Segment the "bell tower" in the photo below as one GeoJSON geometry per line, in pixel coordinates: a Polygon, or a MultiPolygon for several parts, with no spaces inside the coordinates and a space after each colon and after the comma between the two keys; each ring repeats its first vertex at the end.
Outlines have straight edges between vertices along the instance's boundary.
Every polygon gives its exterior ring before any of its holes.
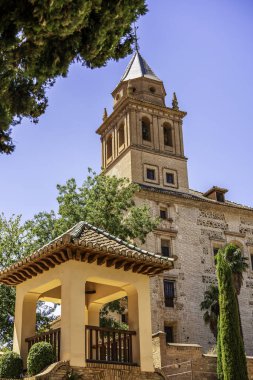
{"type": "Polygon", "coordinates": [[[113,112],[108,116],[105,109],[102,125],[98,128],[97,133],[101,136],[102,148],[102,164],[103,170],[106,174],[121,177],[127,177],[133,182],[143,185],[179,190],[188,191],[187,159],[184,154],[182,127],[182,121],[186,113],[179,109],[175,92],[173,96],[172,107],[166,107],[165,102],[166,92],[162,81],[157,77],[137,49],[119,83],[112,93],[114,103],[113,112]]]}

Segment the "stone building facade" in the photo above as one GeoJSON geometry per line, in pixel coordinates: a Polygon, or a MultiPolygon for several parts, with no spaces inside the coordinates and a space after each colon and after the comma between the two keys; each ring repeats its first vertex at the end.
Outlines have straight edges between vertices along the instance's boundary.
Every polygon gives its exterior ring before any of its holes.
{"type": "Polygon", "coordinates": [[[162,221],[157,229],[149,235],[143,248],[158,253],[176,258],[175,269],[167,273],[152,278],[152,323],[153,333],[164,330],[167,334],[167,340],[179,343],[191,343],[200,344],[206,351],[215,344],[208,327],[204,323],[200,303],[203,299],[204,292],[210,284],[216,282],[214,258],[218,248],[229,242],[237,244],[249,260],[249,268],[244,277],[244,282],[239,299],[246,351],[248,355],[253,355],[253,259],[253,209],[226,200],[226,189],[214,187],[204,193],[191,190],[188,184],[187,159],[184,154],[182,122],[187,113],[179,109],[175,93],[171,108],[165,105],[165,91],[163,83],[154,73],[137,50],[131,60],[120,82],[112,94],[114,101],[114,111],[108,116],[105,109],[103,121],[97,132],[101,137],[103,170],[106,174],[121,177],[128,177],[131,181],[140,185],[142,189],[136,200],[137,204],[147,203],[154,216],[160,216],[162,221]]]}

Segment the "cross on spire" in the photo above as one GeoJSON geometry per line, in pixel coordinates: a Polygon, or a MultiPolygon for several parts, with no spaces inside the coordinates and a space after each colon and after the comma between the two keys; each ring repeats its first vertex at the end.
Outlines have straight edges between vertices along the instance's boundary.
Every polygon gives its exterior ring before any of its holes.
{"type": "Polygon", "coordinates": [[[134,22],[134,39],[135,51],[138,52],[139,50],[138,39],[137,34],[137,30],[138,28],[134,22]]]}

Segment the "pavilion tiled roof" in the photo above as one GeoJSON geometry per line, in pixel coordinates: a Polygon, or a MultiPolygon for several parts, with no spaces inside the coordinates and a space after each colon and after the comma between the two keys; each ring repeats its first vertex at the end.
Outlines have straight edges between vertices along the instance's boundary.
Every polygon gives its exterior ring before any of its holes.
{"type": "Polygon", "coordinates": [[[86,222],[80,222],[68,231],[25,258],[0,272],[0,283],[15,286],[45,271],[69,260],[75,260],[90,263],[96,262],[98,266],[105,264],[106,267],[115,267],[115,269],[132,270],[133,272],[148,275],[154,275],[173,268],[174,259],[166,257],[141,249],[114,236],[99,228],[97,228],[86,222]]]}

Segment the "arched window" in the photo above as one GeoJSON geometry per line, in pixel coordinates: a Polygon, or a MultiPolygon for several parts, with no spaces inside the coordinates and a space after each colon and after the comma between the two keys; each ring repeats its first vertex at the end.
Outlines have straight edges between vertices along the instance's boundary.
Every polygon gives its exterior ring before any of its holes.
{"type": "Polygon", "coordinates": [[[112,135],[109,135],[106,142],[106,154],[107,160],[111,158],[112,156],[112,135]]]}
{"type": "Polygon", "coordinates": [[[124,144],[125,140],[125,137],[124,124],[121,124],[118,130],[118,146],[120,147],[124,144]]]}
{"type": "Polygon", "coordinates": [[[172,147],[173,145],[172,129],[170,125],[166,123],[163,125],[164,133],[164,145],[167,146],[172,147]]]}
{"type": "Polygon", "coordinates": [[[146,141],[151,141],[151,137],[150,120],[148,118],[144,117],[142,119],[142,139],[146,141]]]}

